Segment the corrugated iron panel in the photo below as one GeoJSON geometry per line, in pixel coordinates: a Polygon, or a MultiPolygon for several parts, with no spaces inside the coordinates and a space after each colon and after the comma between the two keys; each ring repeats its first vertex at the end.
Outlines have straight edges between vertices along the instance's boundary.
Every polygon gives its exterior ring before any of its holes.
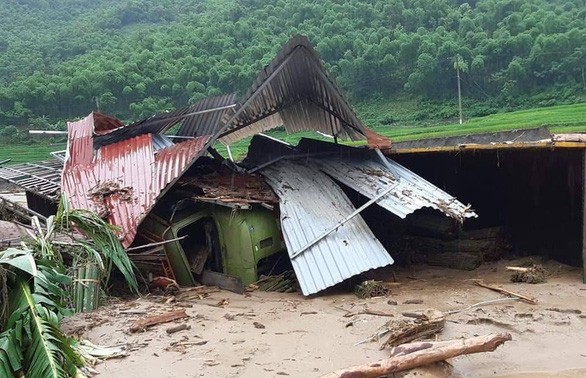
{"type": "Polygon", "coordinates": [[[174,145],[174,144],[169,138],[164,135],[160,134],[152,134],[152,138],[153,146],[155,152],[162,149],[169,147],[174,145]]]}
{"type": "Polygon", "coordinates": [[[26,163],[0,167],[0,179],[8,181],[28,191],[33,192],[49,200],[54,200],[58,198],[60,191],[60,178],[62,166],[62,162],[57,159],[54,159],[45,161],[33,163],[26,163]]]}
{"type": "MultiPolygon", "coordinates": [[[[299,250],[352,213],[355,209],[340,187],[318,169],[293,162],[284,161],[273,164],[261,171],[279,198],[282,228],[289,256],[293,256],[299,250]]],[[[364,271],[392,264],[393,260],[366,224],[359,214],[332,233],[291,260],[303,293],[307,295],[315,293],[332,286],[364,271]]]]}
{"type": "Polygon", "coordinates": [[[92,144],[94,125],[94,113],[92,113],[83,119],[75,122],[68,122],[68,140],[65,166],[87,165],[91,163],[93,156],[93,144],[92,144]]]}
{"type": "Polygon", "coordinates": [[[258,134],[263,132],[283,125],[284,123],[279,113],[276,113],[259,120],[252,124],[247,126],[247,127],[236,130],[219,139],[219,141],[226,145],[229,145],[247,137],[258,134]]]}
{"type": "Polygon", "coordinates": [[[94,124],[94,129],[93,131],[95,135],[104,135],[124,126],[122,122],[115,118],[102,113],[97,112],[93,112],[94,124]]]}
{"type": "MultiPolygon", "coordinates": [[[[189,164],[198,157],[209,137],[205,136],[186,141],[160,150],[155,155],[152,134],[146,134],[100,148],[90,163],[85,165],[71,164],[71,159],[66,162],[62,177],[62,192],[68,196],[72,207],[91,210],[105,217],[109,223],[120,227],[122,243],[127,248],[135,237],[138,225],[154,205],[159,195],[172,180],[181,175],[189,164]]],[[[77,125],[84,130],[90,121],[85,119],[69,126],[71,131],[77,125]]],[[[75,139],[70,145],[76,146],[75,139]]],[[[79,133],[83,139],[86,134],[79,133]]],[[[83,155],[86,151],[77,151],[83,155]]],[[[89,148],[93,148],[90,141],[89,148]]]]}
{"type": "MultiPolygon", "coordinates": [[[[288,132],[307,130],[314,130],[329,134],[337,134],[339,138],[365,139],[364,130],[365,128],[356,116],[332,78],[328,75],[318,55],[304,36],[296,36],[289,40],[276,57],[258,76],[242,102],[242,112],[222,136],[222,140],[227,142],[229,134],[238,130],[241,137],[253,135],[258,128],[257,121],[279,111],[288,132]],[[255,125],[249,130],[243,131],[242,127],[248,129],[250,125],[255,125]]],[[[263,130],[267,130],[268,122],[263,124],[263,130]]]]}
{"type": "Polygon", "coordinates": [[[236,103],[236,94],[229,94],[227,95],[207,98],[191,106],[188,113],[199,112],[207,110],[218,109],[213,111],[202,113],[185,118],[182,122],[177,135],[182,136],[191,136],[214,135],[223,125],[223,119],[226,114],[233,113],[236,103]]]}
{"type": "Polygon", "coordinates": [[[115,130],[109,133],[95,137],[94,141],[96,148],[148,133],[153,134],[159,134],[164,132],[177,124],[182,124],[177,135],[195,137],[206,135],[213,135],[223,126],[222,119],[226,113],[236,106],[235,101],[235,94],[229,94],[216,97],[207,98],[190,106],[159,114],[115,130]]]}
{"type": "Polygon", "coordinates": [[[388,168],[381,161],[356,157],[325,156],[319,159],[311,159],[311,163],[335,179],[369,198],[373,198],[382,191],[394,185],[399,184],[389,194],[376,203],[398,216],[404,218],[415,211],[424,207],[434,208],[462,222],[464,218],[476,217],[474,211],[457,200],[457,199],[406,168],[392,160],[388,159],[388,168]]]}

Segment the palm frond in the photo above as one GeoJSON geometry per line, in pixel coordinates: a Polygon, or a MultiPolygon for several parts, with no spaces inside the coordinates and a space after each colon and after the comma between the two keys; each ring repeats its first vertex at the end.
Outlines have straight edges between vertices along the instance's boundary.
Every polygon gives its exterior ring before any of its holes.
{"type": "Polygon", "coordinates": [[[95,261],[100,265],[109,265],[105,262],[110,262],[118,268],[124,277],[131,290],[138,293],[138,286],[134,270],[134,265],[130,260],[116,234],[120,229],[106,222],[96,214],[90,211],[81,209],[70,209],[67,201],[63,195],[56,216],[56,221],[60,223],[61,227],[67,229],[72,225],[89,239],[94,246],[92,247],[89,243],[85,243],[86,250],[92,253],[97,252],[103,257],[104,262],[95,261]]]}
{"type": "Polygon", "coordinates": [[[33,249],[43,258],[54,260],[61,264],[62,261],[61,254],[56,251],[53,245],[52,240],[55,230],[55,220],[54,216],[47,217],[46,228],[43,228],[36,216],[31,217],[31,225],[34,232],[27,230],[28,233],[31,238],[34,245],[33,249]]]}

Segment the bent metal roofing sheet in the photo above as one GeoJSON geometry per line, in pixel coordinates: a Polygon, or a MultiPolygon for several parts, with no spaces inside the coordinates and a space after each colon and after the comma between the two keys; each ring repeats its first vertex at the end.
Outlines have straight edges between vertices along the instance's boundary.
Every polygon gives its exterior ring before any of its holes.
{"type": "Polygon", "coordinates": [[[98,133],[94,130],[95,135],[94,142],[96,147],[110,144],[141,135],[150,133],[155,134],[163,133],[176,125],[180,124],[179,130],[176,133],[177,136],[188,137],[197,137],[205,135],[212,135],[218,131],[223,125],[222,120],[226,113],[231,111],[236,106],[235,99],[235,94],[228,94],[204,99],[187,107],[177,109],[150,117],[117,129],[109,130],[108,132],[98,133]]]}
{"type": "Polygon", "coordinates": [[[327,72],[319,56],[305,36],[295,36],[286,43],[276,56],[260,73],[242,101],[233,120],[226,124],[224,132],[220,136],[220,141],[226,144],[230,144],[244,137],[253,135],[266,130],[283,125],[288,132],[309,131],[318,131],[345,139],[349,138],[354,140],[365,139],[365,127],[356,116],[341,91],[327,72]]]}
{"type": "Polygon", "coordinates": [[[312,159],[312,163],[318,166],[321,170],[340,182],[369,198],[373,198],[382,190],[394,185],[389,195],[381,199],[377,204],[403,219],[420,208],[428,207],[438,210],[453,218],[462,222],[465,218],[476,217],[475,212],[441,189],[399,164],[390,159],[386,159],[386,164],[379,160],[354,157],[327,156],[320,159],[312,159]]]}
{"type": "Polygon", "coordinates": [[[297,254],[301,249],[355,211],[355,208],[339,186],[323,173],[313,167],[305,166],[297,162],[281,161],[266,168],[261,171],[279,198],[282,230],[289,255],[294,269],[304,295],[313,294],[362,272],[391,264],[393,260],[359,214],[301,253],[297,254]]]}
{"type": "Polygon", "coordinates": [[[80,121],[69,123],[68,157],[63,168],[61,181],[62,191],[68,198],[73,208],[86,209],[91,210],[107,218],[110,223],[120,227],[122,243],[127,248],[135,237],[138,225],[154,205],[157,199],[171,181],[183,174],[189,164],[198,157],[210,136],[203,136],[155,151],[152,134],[145,134],[100,148],[94,153],[92,139],[93,127],[93,114],[80,121]]]}

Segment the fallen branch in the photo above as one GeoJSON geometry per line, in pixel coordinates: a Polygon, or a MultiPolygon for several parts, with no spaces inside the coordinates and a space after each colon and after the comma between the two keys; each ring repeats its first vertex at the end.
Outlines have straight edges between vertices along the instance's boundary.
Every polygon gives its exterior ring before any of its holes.
{"type": "Polygon", "coordinates": [[[158,324],[165,323],[184,318],[188,317],[184,308],[179,310],[171,311],[166,313],[152,316],[140,319],[136,321],[132,324],[130,328],[130,332],[136,332],[144,330],[147,328],[158,324]]]}
{"type": "Polygon", "coordinates": [[[445,321],[445,315],[440,311],[432,309],[427,309],[422,315],[422,316],[414,321],[406,321],[402,320],[398,321],[390,321],[387,325],[391,331],[388,338],[380,347],[381,350],[387,347],[392,347],[419,339],[424,337],[428,337],[437,333],[444,329],[445,321]]]}
{"type": "Polygon", "coordinates": [[[391,357],[387,359],[372,363],[360,365],[338,370],[322,376],[321,378],[374,378],[384,376],[393,373],[407,370],[421,366],[455,357],[461,355],[492,351],[505,342],[513,339],[509,333],[500,333],[466,339],[461,339],[442,342],[421,342],[403,345],[393,348],[391,357]]]}
{"type": "Polygon", "coordinates": [[[537,300],[517,293],[498,287],[486,284],[481,281],[477,280],[473,282],[479,286],[510,296],[516,297],[525,302],[533,305],[537,304],[537,300]]]}
{"type": "Polygon", "coordinates": [[[485,301],[477,303],[476,303],[465,308],[460,309],[456,310],[452,310],[444,313],[447,315],[450,315],[466,311],[475,308],[480,307],[486,305],[505,302],[514,301],[520,300],[520,298],[512,298],[508,297],[510,298],[504,298],[492,300],[485,301]]]}
{"type": "Polygon", "coordinates": [[[364,309],[364,310],[356,312],[348,312],[343,316],[346,317],[352,317],[358,315],[370,315],[377,316],[390,317],[394,317],[394,314],[390,313],[388,313],[376,310],[364,309]]]}

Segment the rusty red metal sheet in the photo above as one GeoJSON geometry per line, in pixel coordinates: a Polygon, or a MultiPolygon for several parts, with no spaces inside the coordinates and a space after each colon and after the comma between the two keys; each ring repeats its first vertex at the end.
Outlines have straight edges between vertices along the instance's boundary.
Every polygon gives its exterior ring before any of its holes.
{"type": "Polygon", "coordinates": [[[114,130],[115,130],[124,126],[124,124],[118,119],[99,112],[93,112],[94,120],[94,129],[93,131],[95,135],[103,135],[109,133],[114,130]]]}
{"type": "Polygon", "coordinates": [[[154,205],[157,199],[171,181],[180,176],[193,160],[197,158],[210,136],[204,136],[180,143],[155,152],[152,141],[152,134],[146,134],[103,147],[94,153],[93,149],[92,132],[94,119],[93,114],[84,119],[68,124],[69,132],[69,158],[65,163],[62,178],[62,192],[66,194],[73,208],[92,210],[107,219],[109,223],[120,227],[120,237],[124,246],[128,247],[134,239],[138,226],[154,205]]]}

